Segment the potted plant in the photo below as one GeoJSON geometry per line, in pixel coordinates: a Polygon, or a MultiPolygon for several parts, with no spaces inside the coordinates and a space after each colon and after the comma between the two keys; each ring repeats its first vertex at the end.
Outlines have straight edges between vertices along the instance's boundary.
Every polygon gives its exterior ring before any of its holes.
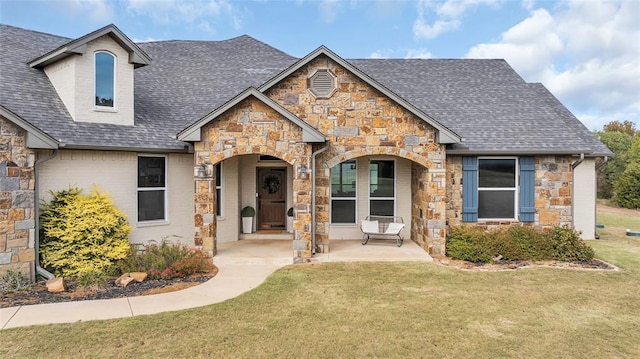
{"type": "Polygon", "coordinates": [[[293,213],[293,209],[292,207],[288,209],[287,214],[287,232],[289,233],[293,233],[293,213]]]}
{"type": "Polygon", "coordinates": [[[255,215],[255,210],[253,207],[249,206],[245,206],[241,211],[242,223],[242,227],[243,233],[247,234],[248,233],[252,233],[253,223],[253,218],[255,215]]]}

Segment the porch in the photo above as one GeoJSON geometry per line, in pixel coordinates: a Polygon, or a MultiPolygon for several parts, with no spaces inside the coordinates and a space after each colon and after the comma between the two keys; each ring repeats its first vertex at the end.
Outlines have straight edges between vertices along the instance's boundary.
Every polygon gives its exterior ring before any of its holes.
{"type": "MultiPolygon", "coordinates": [[[[395,240],[372,240],[366,245],[362,245],[360,240],[331,240],[331,250],[327,253],[318,253],[311,257],[312,262],[348,262],[371,261],[411,261],[432,262],[433,260],[428,253],[413,241],[405,241],[402,247],[397,247],[395,240]]],[[[291,264],[292,246],[291,240],[262,238],[260,239],[246,239],[234,242],[218,243],[218,254],[213,259],[215,265],[238,264],[275,264],[286,265],[291,264]]]]}

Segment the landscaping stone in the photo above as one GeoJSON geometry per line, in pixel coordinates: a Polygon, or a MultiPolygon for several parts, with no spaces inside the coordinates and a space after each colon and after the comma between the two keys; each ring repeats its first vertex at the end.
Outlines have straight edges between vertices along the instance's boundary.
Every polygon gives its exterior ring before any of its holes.
{"type": "Polygon", "coordinates": [[[130,275],[130,277],[134,279],[135,281],[139,283],[144,281],[147,277],[147,273],[143,272],[131,272],[130,275]]]}
{"type": "Polygon", "coordinates": [[[46,281],[47,290],[52,293],[57,293],[66,291],[66,287],[65,285],[64,278],[60,277],[57,277],[46,281]]]}
{"type": "Polygon", "coordinates": [[[116,286],[120,286],[125,287],[131,282],[135,279],[129,275],[131,274],[129,273],[124,273],[124,274],[117,278],[114,282],[116,286]]]}

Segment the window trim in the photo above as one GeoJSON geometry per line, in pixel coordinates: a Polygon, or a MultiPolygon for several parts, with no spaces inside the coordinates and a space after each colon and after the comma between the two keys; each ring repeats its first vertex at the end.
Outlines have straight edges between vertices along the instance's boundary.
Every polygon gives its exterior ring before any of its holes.
{"type": "Polygon", "coordinates": [[[519,220],[520,186],[520,178],[519,157],[515,156],[478,156],[477,171],[476,175],[477,177],[478,214],[477,222],[488,221],[497,221],[504,220],[517,221],[519,220]],[[514,160],[515,178],[514,187],[480,187],[480,161],[489,159],[514,160]],[[499,217],[484,218],[480,217],[479,209],[480,207],[480,191],[509,191],[513,189],[514,195],[514,217],[510,218],[497,218],[499,217]]]}
{"type": "Polygon", "coordinates": [[[397,185],[398,182],[397,177],[397,163],[396,159],[377,159],[375,158],[368,161],[369,165],[367,175],[368,180],[367,193],[368,198],[367,205],[367,213],[371,216],[371,200],[393,200],[393,212],[392,216],[396,216],[397,212],[397,194],[398,196],[397,185]],[[394,196],[392,197],[371,197],[371,161],[382,161],[393,162],[393,178],[394,184],[393,188],[394,196]]]}
{"type": "Polygon", "coordinates": [[[116,104],[117,100],[116,96],[117,82],[116,84],[117,76],[117,56],[111,52],[106,50],[98,50],[94,52],[93,63],[93,79],[94,77],[93,86],[94,91],[93,98],[93,106],[95,111],[110,112],[117,112],[116,104]],[[113,59],[113,106],[103,106],[97,105],[95,99],[97,95],[97,86],[98,88],[97,75],[96,56],[101,53],[109,54],[113,59]]]}
{"type": "Polygon", "coordinates": [[[358,224],[358,159],[350,159],[342,162],[335,166],[341,165],[345,163],[353,161],[355,168],[355,195],[352,197],[334,197],[333,194],[331,178],[331,169],[330,169],[329,192],[330,193],[329,200],[329,224],[337,226],[352,226],[358,224]],[[332,219],[333,205],[334,198],[336,200],[351,200],[355,203],[354,207],[355,209],[354,222],[350,223],[342,222],[338,223],[334,223],[332,219]]]}
{"type": "Polygon", "coordinates": [[[136,221],[139,226],[143,225],[165,224],[169,222],[169,201],[168,192],[169,184],[168,171],[169,165],[168,160],[168,156],[163,154],[142,154],[140,153],[137,155],[136,168],[136,221]],[[165,183],[164,187],[139,187],[137,181],[138,181],[139,161],[139,157],[151,157],[164,158],[164,173],[165,183]],[[139,193],[147,191],[156,191],[163,190],[164,192],[164,219],[146,220],[141,221],[139,217],[139,193]]]}

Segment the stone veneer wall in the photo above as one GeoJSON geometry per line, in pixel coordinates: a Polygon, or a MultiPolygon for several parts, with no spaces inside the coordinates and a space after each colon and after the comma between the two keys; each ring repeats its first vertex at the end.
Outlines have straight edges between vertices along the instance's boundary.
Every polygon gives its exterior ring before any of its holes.
{"type": "MultiPolygon", "coordinates": [[[[411,182],[425,189],[418,196],[414,195],[413,211],[418,213],[418,206],[433,215],[430,219],[413,216],[421,225],[412,230],[412,239],[437,252],[444,246],[444,205],[445,147],[436,143],[436,129],[421,120],[344,68],[326,57],[320,56],[298,70],[266,92],[267,96],[326,135],[330,144],[328,150],[317,157],[316,168],[316,243],[318,252],[326,252],[329,242],[330,174],[330,168],[344,161],[358,157],[373,155],[389,155],[408,159],[414,162],[414,178],[411,182]],[[320,69],[330,71],[337,77],[337,89],[329,98],[320,98],[308,91],[308,78],[320,69]]],[[[323,145],[315,145],[314,150],[320,149],[323,145]]]]}
{"type": "Polygon", "coordinates": [[[34,243],[35,235],[34,167],[35,159],[35,154],[25,147],[26,132],[4,118],[0,118],[0,274],[8,270],[19,271],[32,280],[35,279],[34,267],[35,255],[34,243]]]}
{"type": "MultiPolygon", "coordinates": [[[[228,158],[241,155],[254,154],[271,155],[282,159],[297,168],[301,165],[310,166],[311,145],[302,141],[302,129],[257,99],[251,97],[246,99],[202,128],[202,141],[194,144],[196,165],[205,164],[214,165],[228,158]]],[[[294,219],[294,262],[301,262],[311,258],[311,183],[310,178],[303,179],[296,173],[293,183],[294,219]]],[[[216,237],[216,214],[215,184],[213,178],[202,179],[196,178],[196,191],[195,195],[196,211],[195,217],[196,245],[200,243],[206,251],[215,255],[216,237]]]]}
{"type": "MultiPolygon", "coordinates": [[[[549,228],[554,226],[573,225],[572,210],[572,188],[573,174],[571,165],[574,160],[571,156],[535,156],[535,221],[533,225],[543,228],[549,228]]],[[[449,228],[462,225],[462,156],[449,156],[447,160],[447,197],[446,210],[447,224],[449,228]]],[[[514,224],[520,221],[481,221],[477,225],[491,229],[514,224]]]]}

